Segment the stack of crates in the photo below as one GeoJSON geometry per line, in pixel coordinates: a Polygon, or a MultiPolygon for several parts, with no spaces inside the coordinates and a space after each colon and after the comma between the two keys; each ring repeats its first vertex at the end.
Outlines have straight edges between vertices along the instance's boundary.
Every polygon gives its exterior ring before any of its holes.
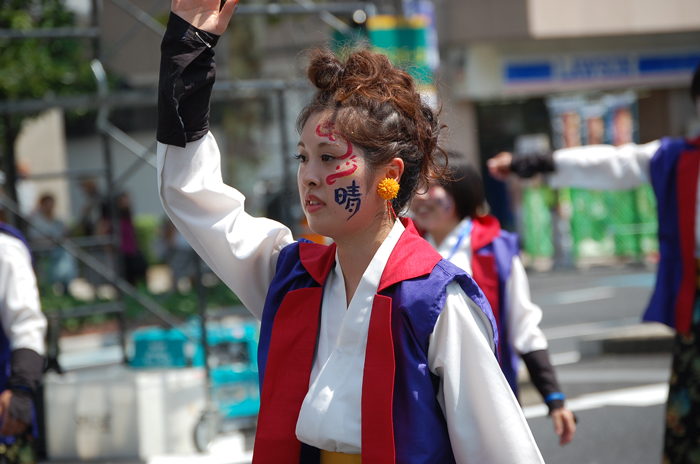
{"type": "MultiPolygon", "coordinates": [[[[238,322],[234,324],[211,323],[207,325],[207,339],[209,347],[209,364],[211,375],[212,398],[220,413],[226,418],[252,417],[258,414],[260,401],[257,364],[258,326],[255,322],[238,322]]],[[[129,362],[132,367],[142,369],[167,368],[203,367],[205,360],[204,351],[201,341],[201,324],[197,318],[192,318],[180,328],[167,329],[159,328],[146,328],[137,330],[132,334],[134,354],[129,362]]]]}

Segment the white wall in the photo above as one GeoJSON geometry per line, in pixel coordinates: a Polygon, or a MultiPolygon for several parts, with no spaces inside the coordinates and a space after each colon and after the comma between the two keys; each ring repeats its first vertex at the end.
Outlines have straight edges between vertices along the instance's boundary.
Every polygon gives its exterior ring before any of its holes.
{"type": "Polygon", "coordinates": [[[528,19],[530,35],[535,38],[572,37],[605,35],[643,34],[688,31],[700,29],[700,1],[695,0],[528,0],[528,19]]]}
{"type": "MultiPolygon", "coordinates": [[[[28,169],[30,175],[60,172],[65,171],[67,164],[66,145],[63,114],[61,109],[48,109],[35,118],[25,119],[15,146],[17,162],[25,165],[28,169]]],[[[56,217],[62,220],[70,219],[70,199],[68,183],[63,177],[43,180],[32,180],[17,189],[27,188],[33,192],[33,199],[27,203],[33,203],[44,193],[53,195],[56,201],[54,210],[56,217]]],[[[36,204],[22,204],[23,213],[33,210],[36,204]]],[[[22,198],[20,193],[20,203],[22,198]]]]}

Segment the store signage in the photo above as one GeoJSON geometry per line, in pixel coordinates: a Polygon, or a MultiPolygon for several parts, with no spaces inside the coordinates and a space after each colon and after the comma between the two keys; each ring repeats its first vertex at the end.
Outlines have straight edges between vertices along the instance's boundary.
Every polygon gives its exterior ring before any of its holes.
{"type": "Polygon", "coordinates": [[[666,82],[687,82],[695,69],[700,63],[700,49],[695,50],[670,52],[656,52],[566,55],[556,55],[530,58],[518,57],[504,57],[503,62],[503,83],[506,89],[513,89],[533,87],[577,87],[581,85],[612,86],[666,82]]]}

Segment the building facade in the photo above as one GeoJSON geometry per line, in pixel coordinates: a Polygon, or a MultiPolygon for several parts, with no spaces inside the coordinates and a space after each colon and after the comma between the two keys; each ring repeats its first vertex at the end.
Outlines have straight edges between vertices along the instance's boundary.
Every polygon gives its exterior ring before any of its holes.
{"type": "MultiPolygon", "coordinates": [[[[514,150],[518,135],[539,133],[552,134],[546,99],[562,95],[599,95],[632,90],[636,98],[635,139],[643,143],[665,136],[690,136],[700,132],[700,125],[688,91],[693,71],[700,62],[700,2],[688,0],[529,0],[435,0],[443,68],[441,90],[452,132],[451,144],[482,166],[487,159],[504,150],[514,150]]],[[[503,184],[485,179],[490,202],[495,212],[508,223],[509,208],[503,184]]]]}

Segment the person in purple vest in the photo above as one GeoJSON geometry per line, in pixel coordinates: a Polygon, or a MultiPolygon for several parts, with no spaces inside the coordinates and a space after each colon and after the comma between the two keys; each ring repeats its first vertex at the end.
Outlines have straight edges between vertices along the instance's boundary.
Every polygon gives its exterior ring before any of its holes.
{"type": "Polygon", "coordinates": [[[220,11],[220,0],[174,0],[162,51],[159,94],[158,151],[158,187],[166,213],[199,254],[261,322],[258,358],[261,396],[253,463],[268,463],[542,463],[541,455],[515,398],[499,368],[495,351],[497,332],[491,309],[479,288],[465,272],[446,261],[418,235],[411,221],[400,216],[415,192],[440,173],[436,160],[444,153],[438,142],[442,128],[437,113],[422,100],[410,75],[392,65],[386,56],[364,50],[352,51],[344,62],[325,48],[310,53],[308,77],[317,92],[298,117],[298,191],[310,230],[334,240],[330,246],[294,240],[288,227],[269,219],[251,217],[244,209],[245,196],[222,181],[220,153],[208,126],[209,101],[215,76],[214,47],[232,15],[236,0],[227,0],[220,11]]]}
{"type": "Polygon", "coordinates": [[[0,217],[0,390],[0,442],[4,451],[15,442],[18,435],[33,431],[36,437],[36,428],[33,402],[36,391],[43,372],[45,347],[44,340],[47,322],[40,308],[39,295],[30,252],[26,241],[18,230],[3,222],[0,217]]]}
{"type": "Polygon", "coordinates": [[[499,334],[499,350],[501,367],[514,393],[518,396],[518,358],[522,356],[532,381],[546,403],[561,445],[567,444],[573,439],[576,429],[575,415],[564,406],[564,397],[549,359],[547,339],[539,327],[542,316],[541,308],[531,301],[528,278],[519,256],[518,235],[502,230],[496,217],[486,214],[486,202],[482,179],[477,170],[463,159],[462,155],[450,152],[449,177],[440,184],[434,184],[427,192],[416,195],[411,204],[412,216],[418,228],[426,232],[424,237],[442,256],[471,275],[487,297],[496,318],[499,334]]]}
{"type": "MultiPolygon", "coordinates": [[[[667,405],[663,463],[700,463],[700,391],[697,387],[700,362],[700,298],[698,272],[700,253],[700,202],[698,202],[700,170],[700,139],[665,138],[641,145],[629,143],[620,146],[596,145],[563,149],[547,154],[513,158],[512,154],[504,152],[489,160],[489,171],[495,178],[504,179],[511,172],[527,178],[539,172],[549,173],[548,180],[551,186],[557,188],[566,186],[593,189],[629,189],[650,181],[657,199],[659,252],[660,257],[655,288],[648,307],[642,318],[646,321],[661,322],[676,330],[670,385],[667,405]]],[[[700,65],[695,72],[691,86],[691,96],[700,116],[700,65]]]]}

